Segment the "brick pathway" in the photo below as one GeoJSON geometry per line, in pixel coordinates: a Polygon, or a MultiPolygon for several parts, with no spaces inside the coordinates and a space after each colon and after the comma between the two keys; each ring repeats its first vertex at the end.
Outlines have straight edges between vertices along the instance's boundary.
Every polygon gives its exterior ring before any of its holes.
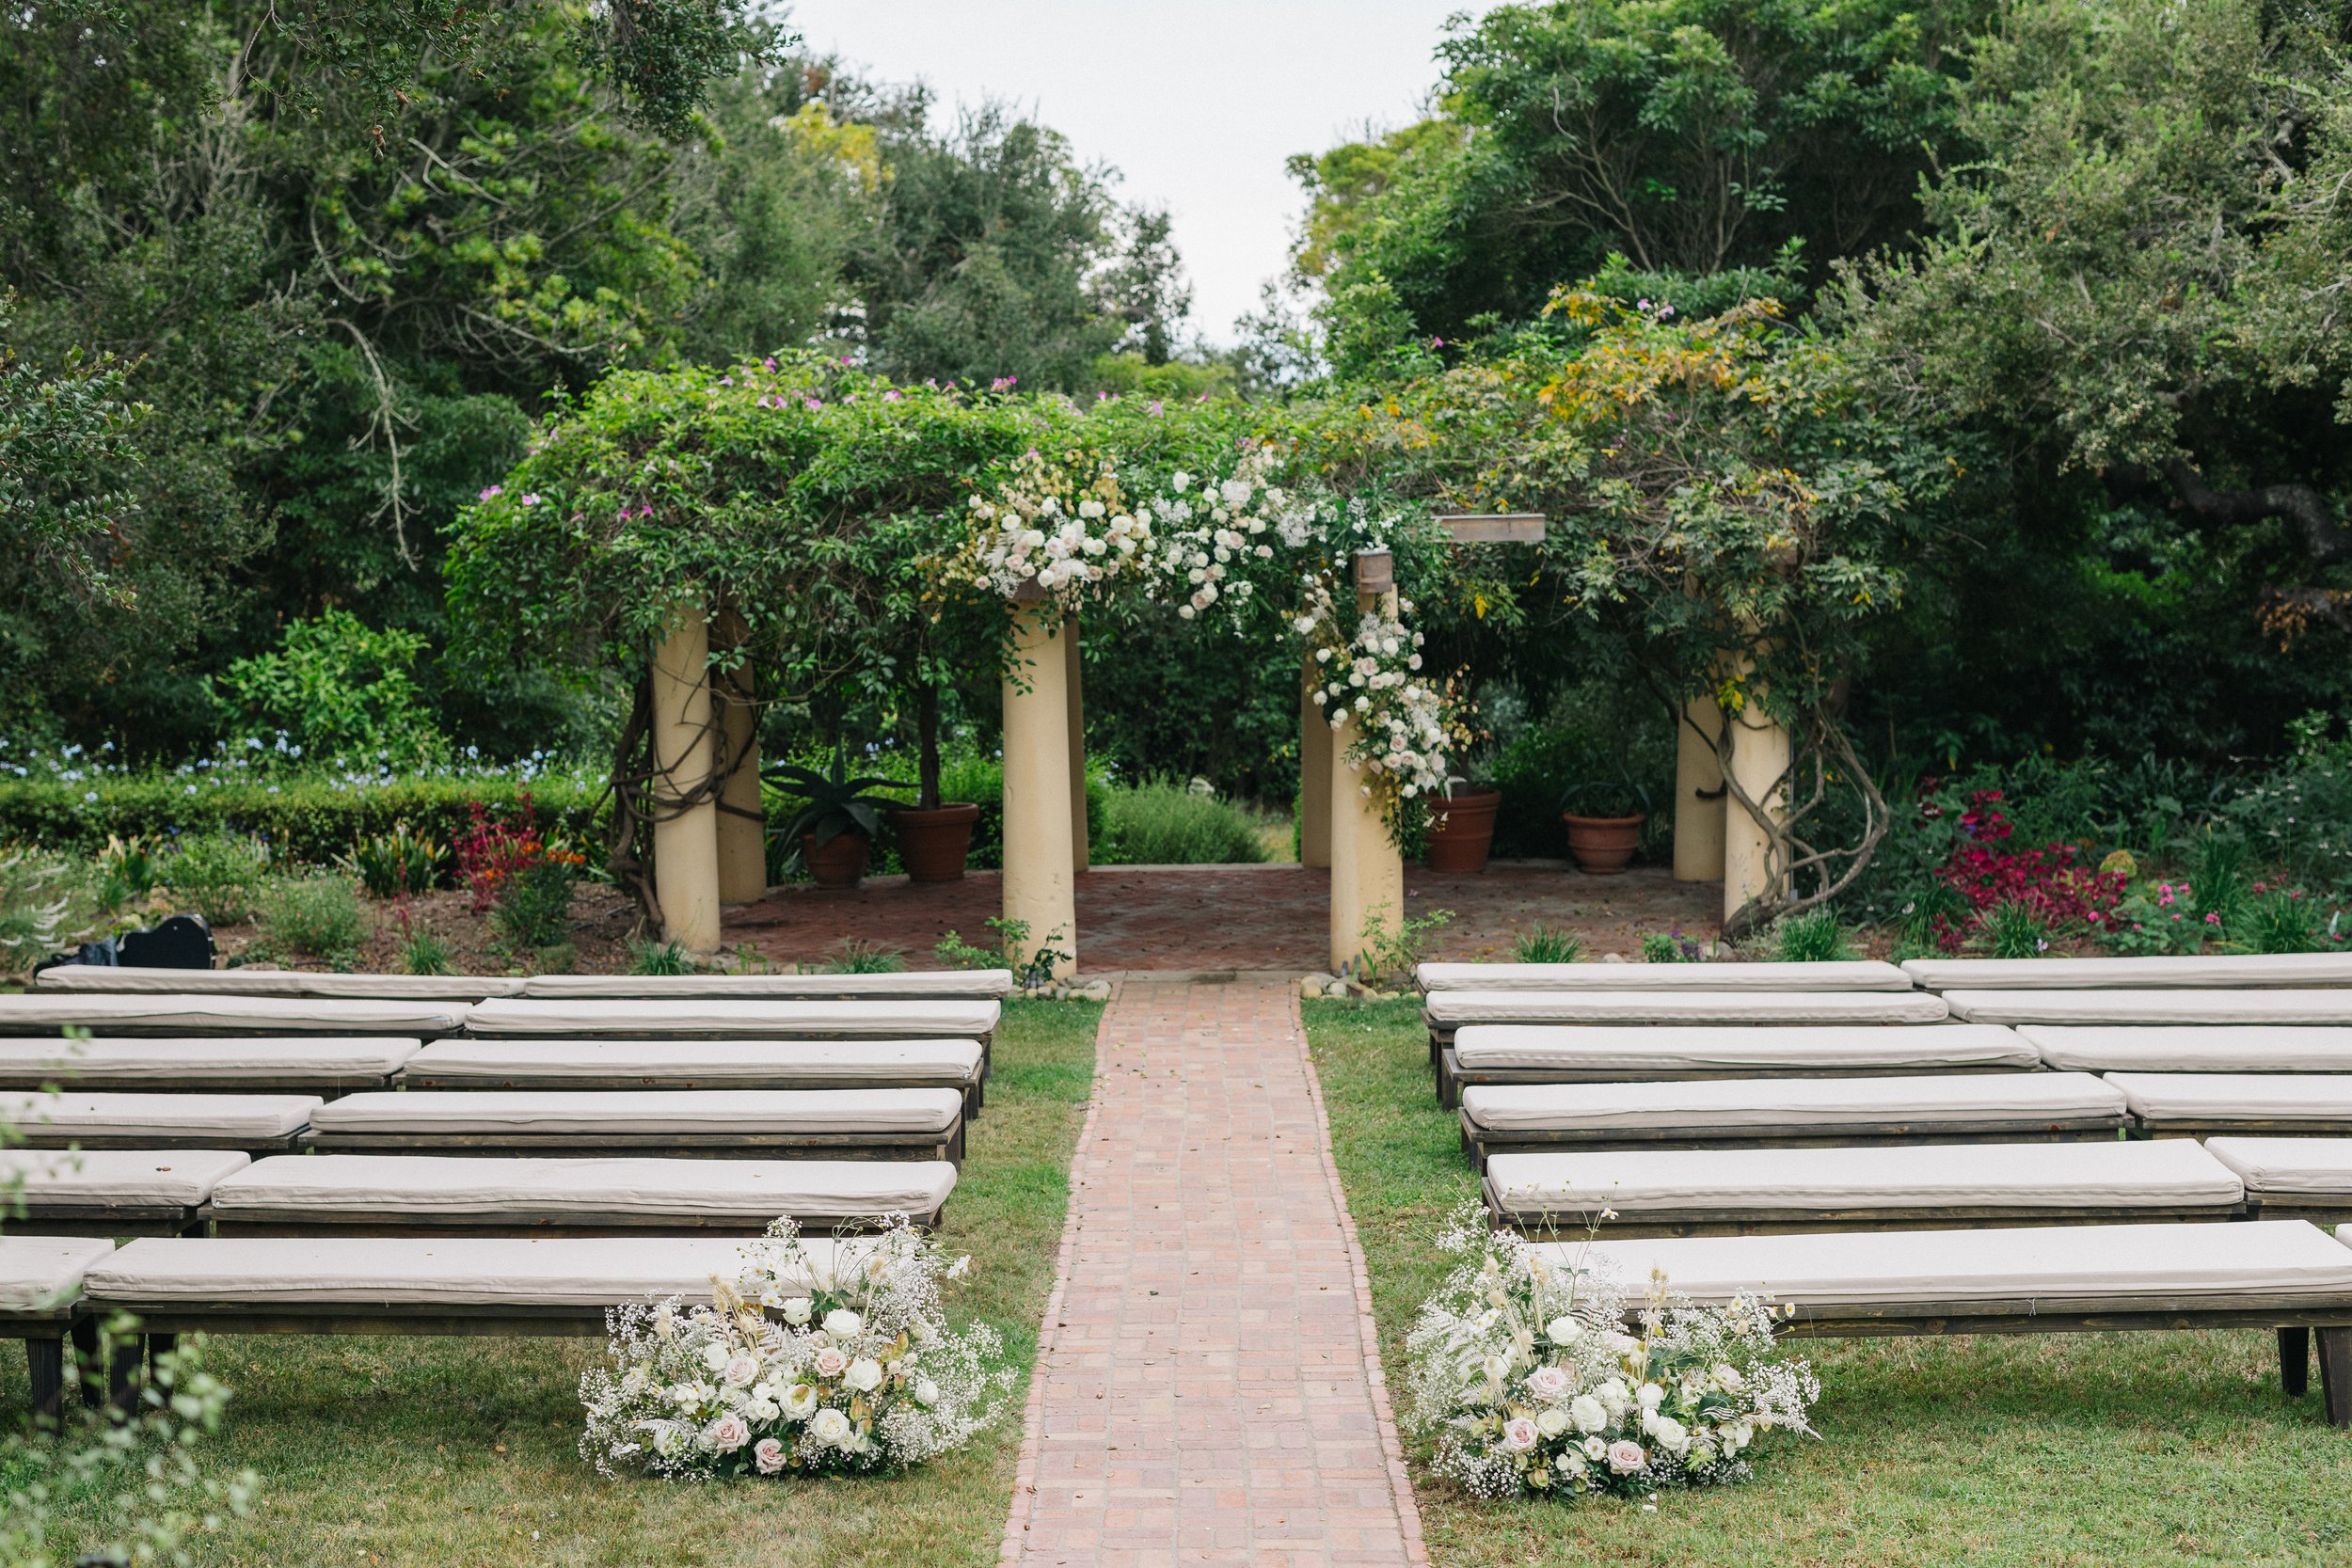
{"type": "Polygon", "coordinates": [[[1092,1104],[1074,1164],[1073,1206],[1028,1411],[1018,1484],[1001,1559],[1008,1568],[1153,1568],[1183,1563],[1407,1565],[1426,1562],[1378,1363],[1363,1268],[1328,1155],[1322,1110],[1292,988],[1269,983],[1155,984],[1131,976],[1121,984],[1103,1022],[1092,1104]]]}

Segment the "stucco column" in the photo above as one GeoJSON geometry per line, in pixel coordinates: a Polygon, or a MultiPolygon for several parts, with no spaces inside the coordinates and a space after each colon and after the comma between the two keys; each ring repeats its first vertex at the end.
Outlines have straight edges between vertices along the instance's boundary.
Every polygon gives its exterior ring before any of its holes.
{"type": "Polygon", "coordinates": [[[1086,789],[1087,758],[1085,742],[1082,664],[1079,625],[1075,615],[1065,615],[1059,639],[1066,660],[1067,716],[1070,806],[1073,870],[1084,872],[1089,868],[1089,823],[1086,789]]]}
{"type": "Polygon", "coordinates": [[[1725,829],[1727,805],[1717,746],[1723,721],[1723,710],[1712,695],[1692,698],[1677,720],[1677,771],[1673,838],[1673,878],[1678,881],[1708,881],[1722,879],[1725,873],[1725,829]]]}
{"type": "MultiPolygon", "coordinates": [[[[1367,773],[1345,758],[1359,731],[1351,714],[1329,731],[1330,959],[1336,972],[1366,951],[1366,923],[1375,921],[1392,935],[1405,915],[1404,868],[1401,855],[1366,784],[1367,773]]],[[[1385,594],[1359,594],[1359,613],[1379,609],[1391,617],[1396,611],[1392,591],[1385,594]]]]}
{"type": "Polygon", "coordinates": [[[1018,601],[1011,606],[1003,684],[1003,892],[1005,919],[1025,923],[1029,934],[1025,942],[1009,944],[1013,962],[1025,965],[1039,946],[1050,946],[1070,957],[1053,966],[1057,978],[1075,968],[1076,934],[1071,790],[1069,657],[1056,633],[1057,616],[1049,605],[1018,601]]]}
{"type": "Polygon", "coordinates": [[[741,619],[732,609],[723,608],[714,624],[715,638],[722,650],[736,650],[736,658],[712,672],[712,694],[720,718],[720,739],[730,768],[722,788],[716,818],[719,898],[723,903],[746,903],[762,897],[767,891],[766,833],[759,773],[756,707],[754,703],[754,672],[741,651],[748,637],[741,619]]]}
{"type": "MultiPolygon", "coordinates": [[[[1788,731],[1766,714],[1753,693],[1738,713],[1725,716],[1732,732],[1730,771],[1744,791],[1777,819],[1787,814],[1787,788],[1784,777],[1793,755],[1788,731]]],[[[1772,856],[1770,836],[1740,804],[1727,797],[1724,817],[1724,910],[1726,920],[1754,900],[1781,891],[1788,870],[1772,856]]]]}
{"type": "Polygon", "coordinates": [[[652,744],[656,771],[648,803],[653,816],[655,893],[662,912],[662,936],[699,955],[715,952],[721,942],[717,809],[708,794],[682,810],[678,802],[708,784],[715,761],[710,689],[707,673],[708,641],[705,611],[699,603],[681,604],[652,661],[652,744]]]}
{"type": "Polygon", "coordinates": [[[1325,710],[1311,699],[1320,682],[1320,669],[1310,648],[1303,656],[1300,716],[1299,853],[1302,866],[1324,867],[1331,865],[1331,784],[1332,733],[1325,710]]]}

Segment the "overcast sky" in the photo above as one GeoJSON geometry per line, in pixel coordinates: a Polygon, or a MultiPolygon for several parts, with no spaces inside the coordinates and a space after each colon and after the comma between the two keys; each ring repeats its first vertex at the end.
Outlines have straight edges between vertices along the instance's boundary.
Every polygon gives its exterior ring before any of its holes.
{"type": "Polygon", "coordinates": [[[1190,327],[1217,344],[1231,341],[1232,318],[1256,308],[1261,283],[1281,271],[1302,198],[1283,168],[1285,158],[1359,135],[1368,122],[1387,130],[1413,120],[1437,76],[1432,55],[1446,19],[1464,0],[795,0],[790,16],[809,45],[890,81],[923,80],[945,104],[1005,98],[1068,136],[1083,161],[1109,163],[1122,172],[1121,199],[1168,207],[1195,293],[1190,327]]]}

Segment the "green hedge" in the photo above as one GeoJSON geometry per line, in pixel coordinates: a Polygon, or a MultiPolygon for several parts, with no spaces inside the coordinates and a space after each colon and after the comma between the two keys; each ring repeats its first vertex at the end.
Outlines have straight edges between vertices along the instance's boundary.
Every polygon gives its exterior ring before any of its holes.
{"type": "Polygon", "coordinates": [[[526,782],[512,775],[431,775],[352,783],[331,774],[287,772],[212,784],[201,774],[104,774],[78,780],[46,777],[0,779],[0,843],[22,842],[55,850],[94,850],[112,834],[164,840],[175,834],[227,830],[262,836],[277,857],[324,863],[346,852],[356,838],[406,822],[417,831],[453,845],[469,829],[470,801],[505,809],[527,790],[543,827],[589,842],[592,859],[600,859],[597,799],[602,784],[573,775],[546,775],[526,782]]]}

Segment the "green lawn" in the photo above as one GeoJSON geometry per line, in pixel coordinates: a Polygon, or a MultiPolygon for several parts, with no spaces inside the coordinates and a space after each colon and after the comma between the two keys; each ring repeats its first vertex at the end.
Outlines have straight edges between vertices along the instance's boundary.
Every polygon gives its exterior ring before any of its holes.
{"type": "MultiPolygon", "coordinates": [[[[1482,1506],[1415,1468],[1433,1560],[1442,1568],[1526,1563],[1800,1564],[2287,1564],[2352,1562],[2352,1435],[2325,1428],[2314,1392],[2293,1404],[2281,1399],[2271,1335],[2244,1332],[1801,1342],[1820,1370],[1820,1442],[1779,1435],[1759,1446],[1758,1481],[1746,1487],[1664,1496],[1655,1513],[1607,1501],[1482,1506]]],[[[1450,1114],[1436,1109],[1417,1008],[1410,1003],[1307,1002],[1304,1008],[1341,1171],[1367,1259],[1391,1386],[1401,1385],[1403,1332],[1440,1271],[1428,1240],[1444,1215],[1477,1191],[1450,1114]]]]}
{"type": "MultiPolygon", "coordinates": [[[[216,1338],[208,1364],[236,1393],[224,1434],[208,1458],[223,1474],[249,1465],[263,1481],[257,1513],[196,1544],[199,1563],[242,1565],[389,1564],[449,1568],[480,1564],[746,1565],[982,1565],[995,1562],[1020,1441],[1019,1406],[993,1434],[918,1477],[729,1486],[598,1479],[576,1454],[578,1377],[602,1347],[589,1340],[291,1339],[216,1338]]],[[[949,1298],[951,1317],[981,1316],[999,1327],[1025,1370],[1032,1357],[1068,1200],[1067,1172],[1090,1081],[1099,1004],[1011,1002],[997,1036],[986,1111],[972,1127],[967,1160],[942,1234],[947,1247],[974,1255],[974,1275],[949,1298]]],[[[10,1355],[0,1399],[9,1413],[26,1402],[22,1357],[10,1355]]]]}

